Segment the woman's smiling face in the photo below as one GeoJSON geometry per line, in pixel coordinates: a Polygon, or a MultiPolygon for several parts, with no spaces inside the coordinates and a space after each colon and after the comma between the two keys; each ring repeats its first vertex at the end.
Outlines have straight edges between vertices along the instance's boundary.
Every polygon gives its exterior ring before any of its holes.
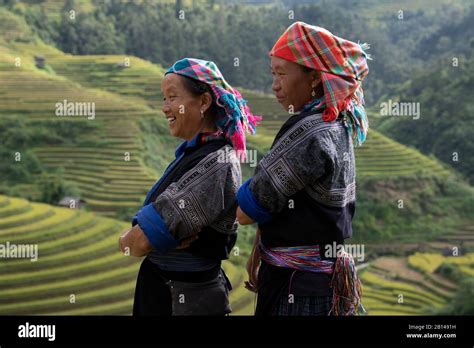
{"type": "Polygon", "coordinates": [[[169,73],[162,79],[161,87],[163,94],[163,103],[162,110],[169,123],[170,133],[174,136],[187,140],[191,140],[203,125],[203,120],[201,117],[201,110],[205,111],[207,108],[201,97],[197,97],[191,94],[185,87],[183,83],[184,77],[173,73],[169,73]]]}

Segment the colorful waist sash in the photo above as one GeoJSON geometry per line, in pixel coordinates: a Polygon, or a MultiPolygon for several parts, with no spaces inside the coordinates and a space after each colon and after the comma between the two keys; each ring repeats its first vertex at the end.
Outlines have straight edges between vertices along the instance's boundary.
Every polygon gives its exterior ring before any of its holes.
{"type": "Polygon", "coordinates": [[[334,262],[327,260],[321,260],[319,250],[319,246],[306,246],[284,247],[267,248],[260,242],[261,259],[270,264],[278,267],[282,267],[311,272],[332,274],[334,269],[334,262]]]}
{"type": "Polygon", "coordinates": [[[259,245],[261,259],[274,266],[309,272],[320,273],[333,274],[331,285],[333,289],[333,302],[330,314],[337,315],[351,315],[358,314],[363,308],[360,302],[362,291],[360,279],[358,278],[354,260],[351,254],[342,249],[337,255],[336,261],[325,260],[321,260],[319,247],[318,245],[308,246],[282,247],[267,248],[261,242],[259,245]]]}

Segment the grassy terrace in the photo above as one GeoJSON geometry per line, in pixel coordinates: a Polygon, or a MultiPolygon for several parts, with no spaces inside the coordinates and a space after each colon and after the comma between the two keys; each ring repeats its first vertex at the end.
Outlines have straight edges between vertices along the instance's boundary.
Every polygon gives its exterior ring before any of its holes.
{"type": "MultiPolygon", "coordinates": [[[[98,137],[104,142],[100,147],[74,146],[56,146],[46,145],[35,149],[41,160],[50,167],[64,166],[66,178],[77,184],[92,209],[112,216],[121,207],[138,207],[150,185],[155,181],[159,174],[149,170],[144,164],[142,158],[143,145],[137,120],[149,117],[160,117],[161,94],[159,86],[163,73],[162,68],[135,57],[115,56],[74,56],[64,53],[44,44],[31,44],[17,43],[10,50],[11,57],[15,51],[27,62],[24,68],[15,68],[8,64],[8,58],[0,66],[0,73],[6,83],[0,87],[2,114],[22,114],[35,119],[55,119],[54,104],[65,99],[69,101],[87,101],[96,103],[96,119],[100,124],[98,137]],[[41,52],[54,75],[32,68],[32,56],[41,52]],[[126,62],[128,68],[120,68],[116,65],[126,62]],[[130,153],[130,161],[124,161],[125,153],[130,153]]],[[[420,168],[427,172],[443,175],[450,172],[439,163],[372,130],[365,145],[356,150],[358,173],[362,177],[373,176],[378,177],[408,175],[420,172],[420,168]]],[[[276,102],[267,95],[242,90],[255,113],[264,115],[264,120],[258,131],[258,137],[249,137],[249,145],[262,153],[268,148],[280,126],[290,116],[282,114],[276,102]]],[[[169,157],[168,153],[163,153],[163,157],[169,157]]],[[[172,153],[172,148],[165,150],[172,153]]]]}
{"type": "MultiPolygon", "coordinates": [[[[98,125],[92,134],[84,134],[66,144],[44,143],[34,149],[41,162],[51,168],[64,167],[66,179],[77,185],[92,212],[55,207],[12,197],[0,196],[0,243],[39,244],[39,258],[36,263],[26,259],[6,259],[0,261],[0,314],[130,314],[139,260],[120,255],[117,250],[117,237],[129,224],[109,218],[123,209],[138,209],[147,191],[172,159],[177,141],[170,137],[161,110],[160,84],[164,69],[136,57],[116,56],[71,56],[37,40],[3,41],[4,34],[0,40],[0,117],[20,117],[33,120],[72,122],[93,122],[98,125]],[[55,104],[65,99],[72,102],[95,102],[95,120],[55,116],[55,104]],[[140,121],[157,119],[159,127],[148,136],[157,142],[153,168],[145,160],[147,144],[140,121]],[[33,55],[44,55],[48,69],[36,69],[33,55]],[[70,303],[70,294],[76,295],[76,303],[70,303]],[[21,58],[21,66],[15,66],[16,59],[21,58]],[[126,68],[117,67],[118,63],[127,64],[126,68]]],[[[425,314],[429,308],[441,308],[452,298],[456,286],[432,272],[436,268],[427,254],[411,258],[379,258],[360,273],[364,283],[364,303],[370,314],[425,314]],[[397,303],[400,293],[404,299],[404,304],[397,303]]],[[[371,130],[366,143],[356,150],[358,177],[387,178],[417,174],[422,170],[433,175],[446,176],[452,173],[437,161],[371,130]]],[[[249,137],[249,147],[257,149],[261,155],[267,150],[280,126],[289,116],[283,114],[272,97],[243,89],[244,96],[255,113],[264,115],[264,120],[258,131],[258,137],[249,137]]],[[[244,264],[249,241],[244,233],[238,242],[244,253],[223,264],[234,286],[231,297],[234,314],[253,314],[254,296],[242,286],[246,276],[244,264]]],[[[472,229],[466,229],[431,243],[432,251],[437,252],[461,240],[467,245],[472,242],[472,229]]],[[[13,29],[14,21],[0,9],[0,29],[12,35],[27,29],[20,23],[13,29]]],[[[459,264],[466,274],[472,271],[472,261],[442,260],[459,264]]]]}
{"type": "Polygon", "coordinates": [[[454,295],[456,289],[456,285],[440,276],[434,274],[430,276],[414,270],[409,267],[405,258],[390,257],[381,257],[373,262],[369,267],[361,271],[361,279],[363,283],[363,303],[369,315],[418,315],[426,313],[434,309],[439,309],[446,305],[454,295]]]}
{"type": "MultiPolygon", "coordinates": [[[[3,259],[0,263],[0,314],[130,314],[136,277],[140,259],[124,256],[117,251],[117,237],[129,224],[80,210],[54,207],[13,197],[0,196],[0,244],[38,244],[38,260],[34,262],[25,258],[13,258],[3,259]],[[75,303],[70,303],[70,295],[75,295],[75,303]]],[[[227,261],[224,266],[234,286],[231,297],[235,314],[249,313],[253,307],[252,298],[243,287],[244,275],[236,265],[227,261]]]]}
{"type": "MultiPolygon", "coordinates": [[[[117,236],[128,224],[79,210],[54,207],[13,197],[0,196],[0,244],[38,244],[39,256],[37,263],[26,259],[5,259],[0,264],[0,314],[129,314],[139,260],[121,255],[117,251],[117,236]],[[72,293],[77,298],[75,303],[68,302],[72,293]]],[[[434,248],[433,252],[413,255],[407,258],[395,257],[382,257],[377,259],[361,272],[364,289],[363,303],[370,314],[422,314],[433,309],[440,309],[450,301],[456,289],[455,284],[434,272],[443,263],[454,263],[464,273],[471,276],[474,265],[473,253],[458,258],[441,256],[434,248]],[[401,294],[404,302],[399,303],[401,294]]],[[[234,314],[253,314],[254,296],[243,288],[245,277],[241,260],[233,259],[223,264],[234,286],[231,297],[234,314]]],[[[452,237],[467,241],[472,240],[472,234],[468,231],[452,237]]]]}

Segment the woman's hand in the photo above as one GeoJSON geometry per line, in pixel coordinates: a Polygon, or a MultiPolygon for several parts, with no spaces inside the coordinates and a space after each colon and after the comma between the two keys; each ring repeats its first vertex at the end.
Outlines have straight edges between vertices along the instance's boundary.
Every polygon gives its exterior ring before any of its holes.
{"type": "Polygon", "coordinates": [[[119,248],[121,252],[130,255],[138,257],[144,256],[152,250],[152,246],[144,233],[141,229],[137,223],[135,226],[125,232],[119,239],[119,248]]]}
{"type": "Polygon", "coordinates": [[[260,242],[260,236],[261,232],[258,228],[252,252],[247,262],[246,268],[248,274],[249,280],[244,282],[245,288],[253,292],[257,292],[258,288],[258,273],[260,265],[260,253],[258,245],[260,242]]]}
{"type": "Polygon", "coordinates": [[[255,223],[255,221],[253,220],[238,207],[236,212],[236,216],[239,224],[242,225],[246,225],[255,223]]]}
{"type": "MultiPolygon", "coordinates": [[[[125,232],[119,239],[119,248],[122,253],[128,252],[128,256],[129,255],[140,257],[145,255],[149,253],[153,248],[145,234],[138,225],[138,224],[133,227],[125,232]]],[[[198,234],[182,239],[180,243],[175,249],[184,249],[190,246],[194,241],[198,239],[198,234]]]]}

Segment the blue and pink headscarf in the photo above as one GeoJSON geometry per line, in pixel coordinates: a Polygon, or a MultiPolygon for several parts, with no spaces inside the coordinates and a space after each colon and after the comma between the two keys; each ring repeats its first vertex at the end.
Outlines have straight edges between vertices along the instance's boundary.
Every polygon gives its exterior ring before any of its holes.
{"type": "Polygon", "coordinates": [[[242,97],[238,90],[227,83],[215,62],[192,58],[185,58],[176,62],[166,71],[165,75],[172,73],[192,78],[205,83],[209,85],[214,95],[216,103],[219,108],[219,115],[216,125],[218,129],[218,134],[222,134],[231,141],[238,156],[241,160],[245,160],[246,146],[246,133],[255,134],[257,123],[263,118],[252,114],[246,102],[242,97]]]}

